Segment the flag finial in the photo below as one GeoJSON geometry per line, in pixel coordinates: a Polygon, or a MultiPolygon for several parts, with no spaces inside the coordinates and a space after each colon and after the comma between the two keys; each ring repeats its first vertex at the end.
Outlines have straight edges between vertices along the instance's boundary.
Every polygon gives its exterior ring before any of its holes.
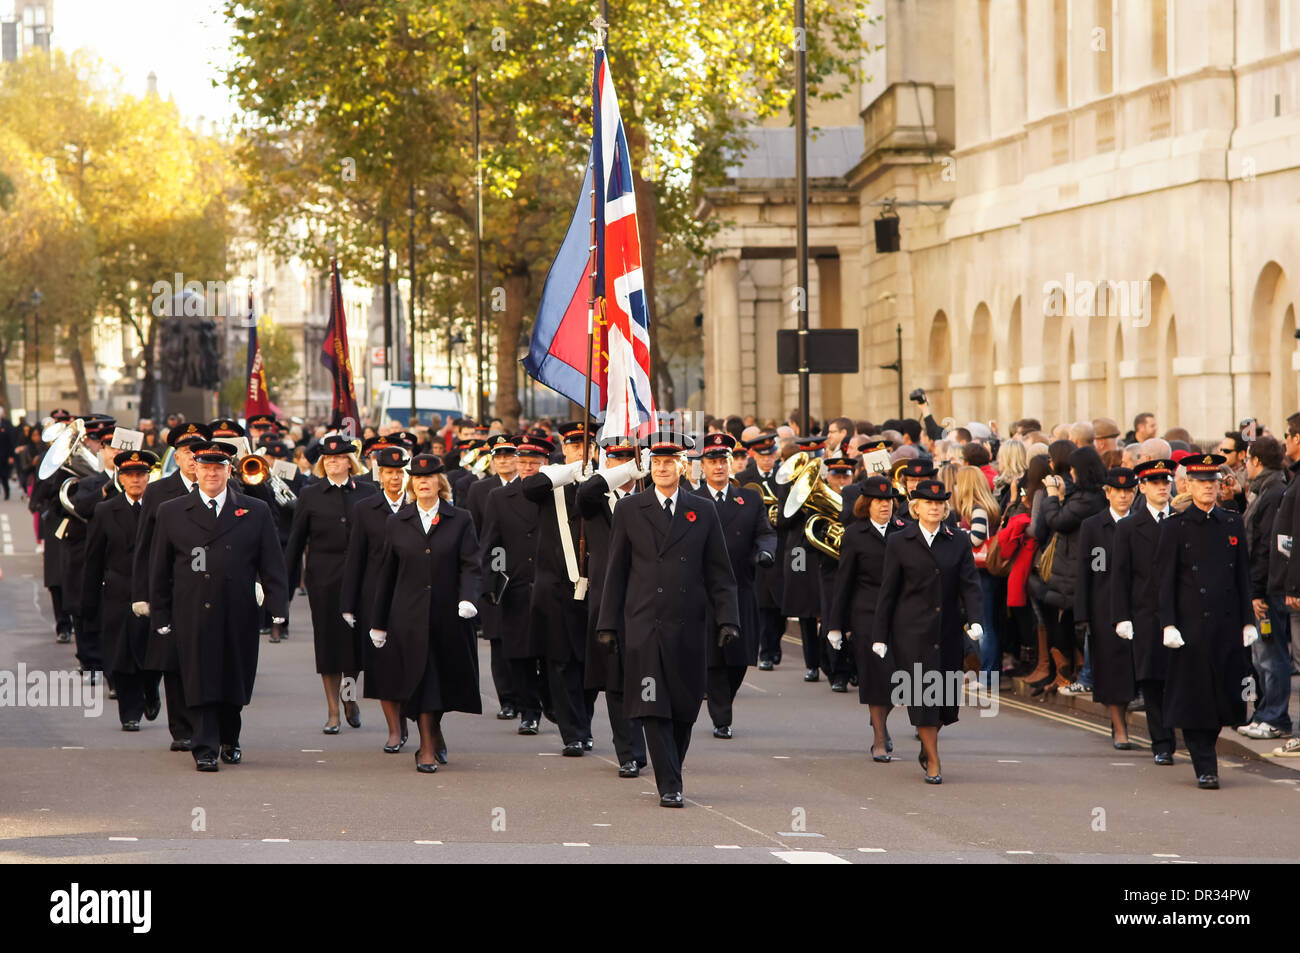
{"type": "Polygon", "coordinates": [[[596,49],[603,49],[608,30],[609,23],[598,13],[592,22],[592,26],[596,33],[596,49]]]}

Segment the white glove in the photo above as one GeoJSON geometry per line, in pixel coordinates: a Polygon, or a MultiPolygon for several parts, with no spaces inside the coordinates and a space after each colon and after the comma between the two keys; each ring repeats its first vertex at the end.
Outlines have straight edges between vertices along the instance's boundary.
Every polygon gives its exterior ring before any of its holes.
{"type": "Polygon", "coordinates": [[[967,626],[968,635],[971,640],[978,642],[982,637],[983,633],[982,626],[978,623],[974,623],[967,626]]]}
{"type": "Polygon", "coordinates": [[[150,611],[148,602],[143,601],[140,601],[131,603],[131,608],[134,614],[138,617],[147,617],[150,611]]]}
{"type": "Polygon", "coordinates": [[[272,617],[272,623],[281,625],[285,623],[287,619],[283,617],[272,617]]]}
{"type": "Polygon", "coordinates": [[[877,642],[872,644],[871,650],[879,657],[883,659],[885,657],[887,650],[887,645],[884,643],[877,642]]]}
{"type": "Polygon", "coordinates": [[[1132,640],[1134,636],[1134,629],[1131,621],[1126,620],[1118,623],[1115,628],[1115,632],[1118,637],[1127,640],[1132,640]]]}
{"type": "Polygon", "coordinates": [[[827,638],[832,648],[838,651],[842,648],[843,642],[843,635],[841,631],[837,630],[830,630],[827,634],[827,638]]]}
{"type": "Polygon", "coordinates": [[[638,466],[637,461],[631,460],[613,467],[597,471],[610,489],[616,489],[632,481],[646,476],[646,472],[638,466]]]}
{"type": "Polygon", "coordinates": [[[553,487],[561,487],[574,482],[578,477],[582,468],[581,462],[564,464],[549,464],[541,467],[540,471],[551,483],[553,487]]]}
{"type": "Polygon", "coordinates": [[[1244,647],[1249,647],[1260,638],[1258,630],[1256,626],[1251,623],[1243,627],[1243,643],[1244,647]]]}
{"type": "Polygon", "coordinates": [[[163,636],[167,636],[172,631],[169,625],[157,629],[156,631],[158,635],[163,636]]]}
{"type": "Polygon", "coordinates": [[[373,645],[377,648],[381,648],[385,644],[387,637],[386,631],[378,630],[372,628],[369,634],[373,645]]]}
{"type": "Polygon", "coordinates": [[[342,617],[349,627],[355,627],[356,618],[354,614],[345,612],[346,613],[342,613],[342,617]]]}
{"type": "Polygon", "coordinates": [[[471,619],[477,616],[478,613],[476,608],[472,602],[462,600],[458,604],[458,614],[463,619],[471,619]]]}
{"type": "Polygon", "coordinates": [[[255,597],[257,605],[261,606],[264,601],[264,592],[263,588],[259,582],[255,582],[254,587],[255,597]]]}
{"type": "Polygon", "coordinates": [[[651,461],[652,457],[650,449],[647,446],[641,449],[639,457],[640,465],[640,469],[643,475],[649,473],[651,469],[651,461]]]}
{"type": "Polygon", "coordinates": [[[1169,648],[1179,648],[1184,646],[1185,644],[1178,629],[1173,626],[1165,626],[1163,630],[1163,644],[1169,648]]]}

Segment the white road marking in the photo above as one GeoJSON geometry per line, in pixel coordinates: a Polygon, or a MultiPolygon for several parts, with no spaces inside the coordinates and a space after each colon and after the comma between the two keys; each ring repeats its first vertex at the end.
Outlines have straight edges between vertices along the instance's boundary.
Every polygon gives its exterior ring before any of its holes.
{"type": "Polygon", "coordinates": [[[281,838],[266,838],[262,839],[262,843],[288,843],[291,841],[289,839],[281,838]]]}
{"type": "Polygon", "coordinates": [[[3,548],[3,555],[10,556],[14,554],[10,524],[8,514],[0,514],[0,542],[3,548]]]}
{"type": "Polygon", "coordinates": [[[778,836],[787,837],[806,837],[821,838],[825,836],[819,833],[807,832],[778,832],[778,836]]]}
{"type": "Polygon", "coordinates": [[[85,750],[83,746],[62,746],[62,750],[85,750]]]}
{"type": "Polygon", "coordinates": [[[1179,858],[1181,855],[1170,853],[1153,853],[1152,856],[1162,858],[1179,858]]]}
{"type": "Polygon", "coordinates": [[[612,827],[612,824],[608,823],[593,823],[593,827],[612,827]]]}
{"type": "Polygon", "coordinates": [[[774,759],[781,760],[789,760],[791,756],[773,756],[774,759]]]}
{"type": "Polygon", "coordinates": [[[586,842],[563,842],[562,846],[569,847],[590,847],[590,844],[586,842]]]}
{"type": "Polygon", "coordinates": [[[1135,763],[1129,762],[1112,762],[1110,766],[1135,766],[1135,763]]]}
{"type": "Polygon", "coordinates": [[[714,845],[715,849],[724,849],[728,850],[735,849],[742,849],[740,845],[714,845]]]}
{"type": "Polygon", "coordinates": [[[768,691],[757,686],[747,681],[742,681],[742,687],[748,688],[758,692],[766,694],[768,691]]]}
{"type": "Polygon", "coordinates": [[[865,847],[863,848],[857,848],[858,852],[867,853],[885,853],[888,851],[883,848],[865,847]]]}
{"type": "Polygon", "coordinates": [[[302,753],[323,753],[323,749],[301,749],[302,753]]]}
{"type": "Polygon", "coordinates": [[[1012,764],[1017,764],[1022,763],[1018,760],[999,759],[997,763],[1012,764]]]}
{"type": "Polygon", "coordinates": [[[127,842],[133,842],[138,841],[138,837],[128,836],[111,836],[107,839],[110,841],[127,842]]]}
{"type": "Polygon", "coordinates": [[[772,855],[790,864],[850,864],[848,860],[827,852],[807,851],[772,851],[772,855]]]}
{"type": "Polygon", "coordinates": [[[560,756],[560,753],[554,752],[539,752],[537,756],[560,756]]]}
{"type": "Polygon", "coordinates": [[[416,840],[412,843],[419,845],[442,845],[443,842],[439,840],[416,840]]]}
{"type": "Polygon", "coordinates": [[[1035,852],[1027,850],[1007,850],[1006,853],[1010,855],[1031,855],[1035,852]]]}

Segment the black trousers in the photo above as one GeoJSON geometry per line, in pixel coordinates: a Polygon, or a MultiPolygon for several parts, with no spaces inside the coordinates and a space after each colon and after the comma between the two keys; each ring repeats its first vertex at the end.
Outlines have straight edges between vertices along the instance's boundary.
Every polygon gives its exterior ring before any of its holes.
{"type": "Polygon", "coordinates": [[[715,727],[731,726],[733,717],[733,703],[747,671],[747,666],[720,666],[709,668],[707,672],[707,706],[710,717],[715,727]]]}
{"type": "Polygon", "coordinates": [[[820,636],[819,620],[813,616],[808,618],[799,618],[799,623],[805,668],[810,669],[822,669],[826,667],[822,647],[824,643],[820,636]]]}
{"type": "Polygon", "coordinates": [[[516,694],[513,687],[510,661],[506,658],[501,640],[489,640],[490,650],[490,667],[493,682],[500,706],[504,708],[508,706],[517,707],[516,694]]]}
{"type": "Polygon", "coordinates": [[[195,736],[195,724],[192,713],[186,703],[182,677],[178,671],[164,672],[163,677],[169,731],[174,741],[186,741],[193,740],[195,736]]]}
{"type": "Polygon", "coordinates": [[[856,664],[850,642],[846,640],[841,649],[833,649],[826,637],[830,628],[823,622],[819,628],[819,640],[821,645],[822,659],[821,669],[831,680],[842,679],[847,680],[849,676],[856,673],[856,664]]]}
{"type": "Polygon", "coordinates": [[[682,792],[682,770],[693,727],[693,722],[676,721],[668,718],[646,716],[643,721],[647,749],[653,766],[657,788],[660,795],[682,792]]]}
{"type": "Polygon", "coordinates": [[[584,690],[584,667],[581,661],[572,658],[566,661],[547,660],[547,672],[552,702],[552,708],[564,745],[579,743],[591,736],[591,724],[598,690],[584,690]]]}
{"type": "Polygon", "coordinates": [[[242,722],[241,714],[242,706],[223,703],[193,706],[191,710],[194,721],[193,754],[196,761],[202,758],[217,758],[219,751],[219,745],[239,745],[242,722]]]}
{"type": "Polygon", "coordinates": [[[760,622],[760,643],[759,654],[760,660],[770,661],[774,664],[778,664],[782,658],[781,642],[785,626],[785,619],[779,608],[759,608],[760,622]]]}
{"type": "Polygon", "coordinates": [[[71,618],[74,637],[75,654],[81,669],[85,671],[103,671],[102,646],[99,631],[87,631],[85,623],[79,613],[74,613],[71,618]]]}
{"type": "Polygon", "coordinates": [[[1166,725],[1164,720],[1163,699],[1164,680],[1144,680],[1137,683],[1144,701],[1149,736],[1152,743],[1152,754],[1173,754],[1175,747],[1175,737],[1174,730],[1166,725]]]}
{"type": "Polygon", "coordinates": [[[128,672],[114,671],[112,675],[112,686],[116,690],[120,721],[124,724],[129,721],[142,721],[147,701],[156,700],[158,696],[158,674],[149,672],[128,672]]]}
{"type": "Polygon", "coordinates": [[[1216,743],[1221,729],[1193,729],[1183,728],[1183,736],[1190,755],[1195,773],[1198,777],[1206,774],[1217,775],[1217,762],[1216,743]]]}
{"type": "Polygon", "coordinates": [[[607,710],[616,754],[620,766],[630,761],[636,763],[638,767],[645,767],[647,763],[647,749],[644,729],[640,719],[630,719],[626,716],[623,696],[621,692],[607,692],[606,697],[607,710]]]}
{"type": "Polygon", "coordinates": [[[543,706],[543,687],[545,680],[540,672],[539,666],[542,660],[537,658],[509,659],[511,679],[517,705],[522,721],[539,721],[543,706]]]}

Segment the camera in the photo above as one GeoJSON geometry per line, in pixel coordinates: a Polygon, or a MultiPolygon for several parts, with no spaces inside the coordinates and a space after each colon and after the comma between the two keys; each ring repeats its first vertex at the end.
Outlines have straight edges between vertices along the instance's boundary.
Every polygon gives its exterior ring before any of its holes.
{"type": "Polygon", "coordinates": [[[921,404],[926,402],[926,394],[922,388],[916,388],[910,393],[909,398],[912,401],[916,403],[921,404]]]}

